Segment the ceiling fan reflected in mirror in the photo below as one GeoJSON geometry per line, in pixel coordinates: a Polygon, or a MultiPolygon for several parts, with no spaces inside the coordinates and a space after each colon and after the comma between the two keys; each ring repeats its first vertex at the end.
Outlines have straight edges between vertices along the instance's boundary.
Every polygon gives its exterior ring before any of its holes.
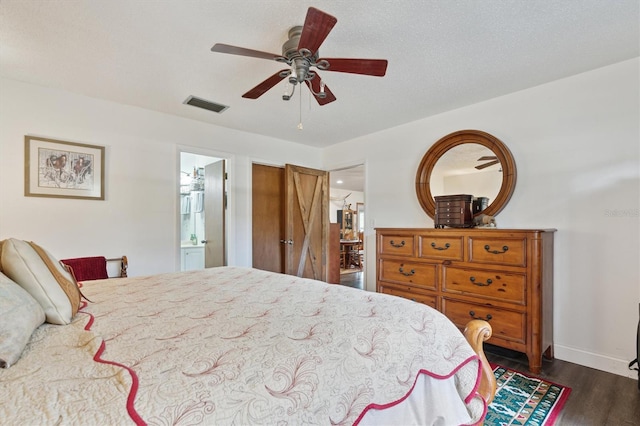
{"type": "Polygon", "coordinates": [[[296,85],[304,82],[314,96],[319,105],[325,105],[337,99],[329,88],[325,85],[317,71],[311,70],[311,66],[322,71],[340,72],[376,76],[385,76],[388,60],[380,59],[320,58],[318,49],[337,22],[336,18],[311,6],[307,12],[306,18],[303,26],[296,26],[290,29],[288,35],[289,39],[282,45],[282,55],[275,54],[218,43],[210,49],[215,52],[272,60],[286,64],[290,67],[277,72],[244,94],[242,98],[257,99],[281,81],[286,78],[293,88],[283,96],[283,100],[289,100],[293,95],[296,85]]]}
{"type": "Polygon", "coordinates": [[[486,163],[475,166],[476,169],[481,170],[483,169],[499,163],[499,161],[496,156],[483,156],[476,161],[489,161],[486,163]]]}

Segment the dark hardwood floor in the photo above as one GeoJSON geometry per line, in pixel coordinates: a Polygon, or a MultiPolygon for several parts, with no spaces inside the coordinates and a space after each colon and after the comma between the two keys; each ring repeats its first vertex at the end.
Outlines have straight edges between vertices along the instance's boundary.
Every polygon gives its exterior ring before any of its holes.
{"type": "MultiPolygon", "coordinates": [[[[597,370],[557,359],[551,360],[543,359],[542,372],[538,376],[552,382],[572,388],[572,390],[555,424],[559,426],[623,426],[640,425],[640,391],[637,380],[597,370]]],[[[491,345],[486,345],[486,355],[490,362],[520,371],[528,374],[528,361],[525,355],[491,345]]],[[[363,289],[363,272],[341,274],[341,285],[363,289]]]]}
{"type": "MultiPolygon", "coordinates": [[[[640,425],[640,391],[637,380],[597,370],[557,359],[551,360],[543,359],[542,373],[537,376],[572,389],[567,401],[555,424],[559,426],[597,426],[608,425],[617,426],[640,425]]],[[[525,355],[486,344],[485,352],[489,361],[528,374],[528,362],[525,355]]]]}
{"type": "Polygon", "coordinates": [[[358,272],[341,273],[340,278],[340,284],[351,287],[360,289],[364,289],[363,276],[363,272],[361,271],[358,272]]]}

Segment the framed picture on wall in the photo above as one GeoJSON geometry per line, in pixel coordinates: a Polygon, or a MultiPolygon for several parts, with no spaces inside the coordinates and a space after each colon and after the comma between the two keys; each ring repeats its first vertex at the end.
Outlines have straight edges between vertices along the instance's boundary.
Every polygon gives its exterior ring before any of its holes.
{"type": "Polygon", "coordinates": [[[104,177],[105,147],[25,135],[25,196],[86,199],[95,200],[104,200],[104,177]]]}

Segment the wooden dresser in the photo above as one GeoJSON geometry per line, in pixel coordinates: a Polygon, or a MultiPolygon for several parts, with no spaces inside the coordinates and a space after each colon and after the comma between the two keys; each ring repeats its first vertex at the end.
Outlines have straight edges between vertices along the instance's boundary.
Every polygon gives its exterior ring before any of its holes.
{"type": "Polygon", "coordinates": [[[525,230],[521,229],[437,229],[377,228],[377,291],[406,298],[432,306],[442,312],[461,329],[473,318],[489,320],[494,333],[488,343],[525,353],[528,358],[530,371],[535,374],[540,373],[543,352],[547,358],[553,358],[553,245],[554,229],[525,230]]]}

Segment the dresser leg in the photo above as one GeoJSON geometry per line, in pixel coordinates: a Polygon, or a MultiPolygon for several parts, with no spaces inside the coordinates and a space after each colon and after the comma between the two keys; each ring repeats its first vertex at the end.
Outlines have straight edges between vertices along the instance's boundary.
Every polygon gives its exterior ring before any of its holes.
{"type": "Polygon", "coordinates": [[[531,353],[526,353],[527,357],[529,361],[529,369],[531,373],[535,374],[539,374],[541,370],[542,364],[542,359],[543,357],[550,360],[554,358],[553,345],[551,345],[541,354],[535,355],[531,353]]]}
{"type": "Polygon", "coordinates": [[[545,358],[550,360],[554,359],[554,354],[553,345],[550,345],[544,353],[545,354],[543,354],[545,358]]]}
{"type": "Polygon", "coordinates": [[[533,357],[529,357],[529,370],[532,374],[536,375],[540,374],[541,370],[541,364],[540,360],[532,360],[534,359],[533,357]],[[538,362],[535,365],[534,362],[538,362]]]}
{"type": "Polygon", "coordinates": [[[542,360],[543,356],[542,352],[536,351],[526,351],[525,354],[527,357],[529,370],[532,374],[536,375],[540,374],[542,366],[542,360]]]}

